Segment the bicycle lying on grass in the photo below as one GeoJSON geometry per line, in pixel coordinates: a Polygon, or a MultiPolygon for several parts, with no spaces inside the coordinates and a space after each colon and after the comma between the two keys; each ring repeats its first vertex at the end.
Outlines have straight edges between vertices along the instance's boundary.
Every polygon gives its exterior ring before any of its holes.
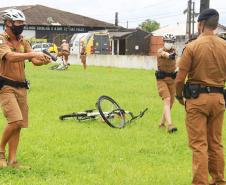
{"type": "Polygon", "coordinates": [[[148,109],[149,108],[147,108],[142,111],[137,115],[135,115],[131,112],[123,109],[117,104],[115,100],[108,96],[100,96],[97,101],[96,106],[98,111],[95,109],[86,110],[82,112],[76,112],[69,114],[62,115],[58,118],[61,120],[65,120],[71,118],[73,118],[79,121],[90,120],[95,120],[99,118],[100,118],[111,127],[114,128],[122,128],[139,118],[143,117],[143,116],[148,109]]]}

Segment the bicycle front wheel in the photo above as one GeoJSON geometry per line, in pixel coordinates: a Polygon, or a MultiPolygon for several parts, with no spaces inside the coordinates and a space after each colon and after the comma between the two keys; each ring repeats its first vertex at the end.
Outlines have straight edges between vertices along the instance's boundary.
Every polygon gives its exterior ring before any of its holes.
{"type": "Polygon", "coordinates": [[[122,110],[118,104],[110,97],[106,96],[102,96],[98,98],[97,104],[97,108],[102,118],[110,127],[115,128],[123,128],[125,125],[125,114],[124,110],[122,110]]]}

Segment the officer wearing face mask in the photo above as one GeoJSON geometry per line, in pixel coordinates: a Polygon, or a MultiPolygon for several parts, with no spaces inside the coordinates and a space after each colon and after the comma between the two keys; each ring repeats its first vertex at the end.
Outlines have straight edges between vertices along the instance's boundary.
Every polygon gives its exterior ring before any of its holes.
{"type": "Polygon", "coordinates": [[[158,69],[155,74],[156,75],[158,92],[163,101],[163,111],[161,119],[159,126],[161,128],[165,128],[165,122],[167,122],[167,129],[169,133],[173,133],[173,132],[177,131],[177,129],[173,124],[171,118],[171,109],[173,105],[175,97],[175,85],[176,71],[175,73],[176,67],[176,51],[174,45],[176,38],[173,34],[166,34],[163,36],[164,46],[164,47],[159,49],[157,55],[157,67],[158,69]]]}
{"type": "Polygon", "coordinates": [[[224,95],[225,95],[224,87],[226,79],[226,41],[213,34],[218,25],[219,13],[214,9],[206,9],[198,16],[198,29],[199,35],[197,39],[187,44],[179,61],[179,69],[176,80],[176,90],[177,98],[183,106],[185,103],[186,115],[186,125],[190,147],[192,151],[192,162],[193,176],[192,185],[225,185],[224,174],[225,174],[224,169],[225,165],[224,160],[224,155],[222,139],[222,130],[224,117],[225,105],[224,95]],[[212,180],[209,184],[208,180],[209,174],[212,178],[212,180]],[[186,79],[186,84],[184,84],[186,79]]]}
{"type": "Polygon", "coordinates": [[[19,141],[21,128],[25,128],[28,127],[28,111],[27,96],[28,82],[26,81],[25,70],[25,60],[29,60],[35,65],[39,66],[45,64],[51,63],[50,57],[41,52],[33,52],[31,47],[29,43],[25,40],[21,34],[23,30],[25,22],[25,18],[24,14],[19,10],[13,9],[5,10],[2,16],[5,26],[5,32],[0,34],[0,104],[4,115],[7,121],[7,124],[5,128],[1,137],[0,146],[0,168],[6,167],[8,166],[18,168],[28,168],[20,164],[16,159],[17,149],[19,141]],[[8,143],[8,160],[6,160],[5,155],[5,148],[8,143]]]}

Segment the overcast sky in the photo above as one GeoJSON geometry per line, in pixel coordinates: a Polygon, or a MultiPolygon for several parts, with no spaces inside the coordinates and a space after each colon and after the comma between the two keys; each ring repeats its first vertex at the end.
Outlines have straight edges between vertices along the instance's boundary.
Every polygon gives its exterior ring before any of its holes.
{"type": "MultiPolygon", "coordinates": [[[[10,0],[6,1],[0,0],[0,7],[12,6],[25,5],[32,5],[39,4],[50,7],[63,10],[97,19],[111,23],[114,23],[115,12],[118,12],[119,16],[119,25],[126,27],[128,22],[128,27],[133,28],[137,27],[142,22],[147,19],[151,19],[155,20],[160,23],[161,27],[178,23],[185,23],[186,19],[186,15],[183,14],[183,12],[187,7],[187,0],[34,0],[10,0]]],[[[217,9],[220,13],[220,23],[226,26],[226,0],[210,0],[210,7],[217,9]]],[[[196,4],[196,9],[198,13],[199,10],[200,0],[193,0],[196,4]]]]}

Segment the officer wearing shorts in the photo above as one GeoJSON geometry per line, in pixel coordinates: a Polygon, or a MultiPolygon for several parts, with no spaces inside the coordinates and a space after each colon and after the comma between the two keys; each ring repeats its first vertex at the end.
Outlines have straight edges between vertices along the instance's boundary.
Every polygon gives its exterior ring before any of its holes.
{"type": "Polygon", "coordinates": [[[0,147],[0,168],[8,166],[21,168],[23,166],[19,164],[16,159],[17,150],[19,142],[21,128],[28,128],[28,114],[27,91],[29,85],[26,80],[25,71],[25,60],[29,60],[35,65],[39,66],[51,62],[50,57],[41,52],[33,52],[29,43],[23,38],[21,34],[23,31],[25,21],[25,17],[23,13],[19,10],[15,9],[7,9],[2,16],[5,26],[5,32],[0,35],[0,104],[4,115],[7,121],[7,124],[4,130],[1,138],[0,147]],[[5,158],[5,148],[8,143],[9,148],[8,161],[5,158]]]}
{"type": "Polygon", "coordinates": [[[174,44],[176,37],[172,34],[167,34],[163,35],[164,47],[159,49],[158,51],[157,58],[157,65],[158,69],[155,74],[156,75],[158,92],[164,103],[164,106],[161,120],[159,125],[160,129],[165,127],[165,122],[169,123],[168,124],[168,132],[171,133],[177,131],[177,128],[172,124],[171,115],[171,109],[173,105],[174,101],[175,93],[175,83],[176,71],[175,73],[176,67],[176,51],[174,45],[174,44]]]}
{"type": "Polygon", "coordinates": [[[58,56],[62,56],[63,64],[65,66],[66,66],[70,63],[68,63],[68,58],[70,54],[69,47],[69,45],[65,39],[64,40],[63,38],[62,43],[60,47],[60,53],[59,51],[58,56]]]}
{"type": "Polygon", "coordinates": [[[198,25],[199,35],[197,39],[187,44],[179,62],[179,70],[176,81],[176,90],[177,98],[183,106],[185,103],[186,115],[186,126],[188,135],[189,145],[192,151],[193,155],[192,165],[193,175],[192,185],[225,185],[226,183],[224,179],[224,155],[222,141],[222,129],[225,109],[224,90],[224,84],[226,80],[226,42],[214,34],[214,30],[217,28],[219,17],[218,12],[214,9],[206,9],[198,16],[198,25]],[[208,182],[208,176],[209,174],[212,178],[211,182],[208,182]],[[184,83],[187,76],[187,80],[185,86],[184,83]]]}

